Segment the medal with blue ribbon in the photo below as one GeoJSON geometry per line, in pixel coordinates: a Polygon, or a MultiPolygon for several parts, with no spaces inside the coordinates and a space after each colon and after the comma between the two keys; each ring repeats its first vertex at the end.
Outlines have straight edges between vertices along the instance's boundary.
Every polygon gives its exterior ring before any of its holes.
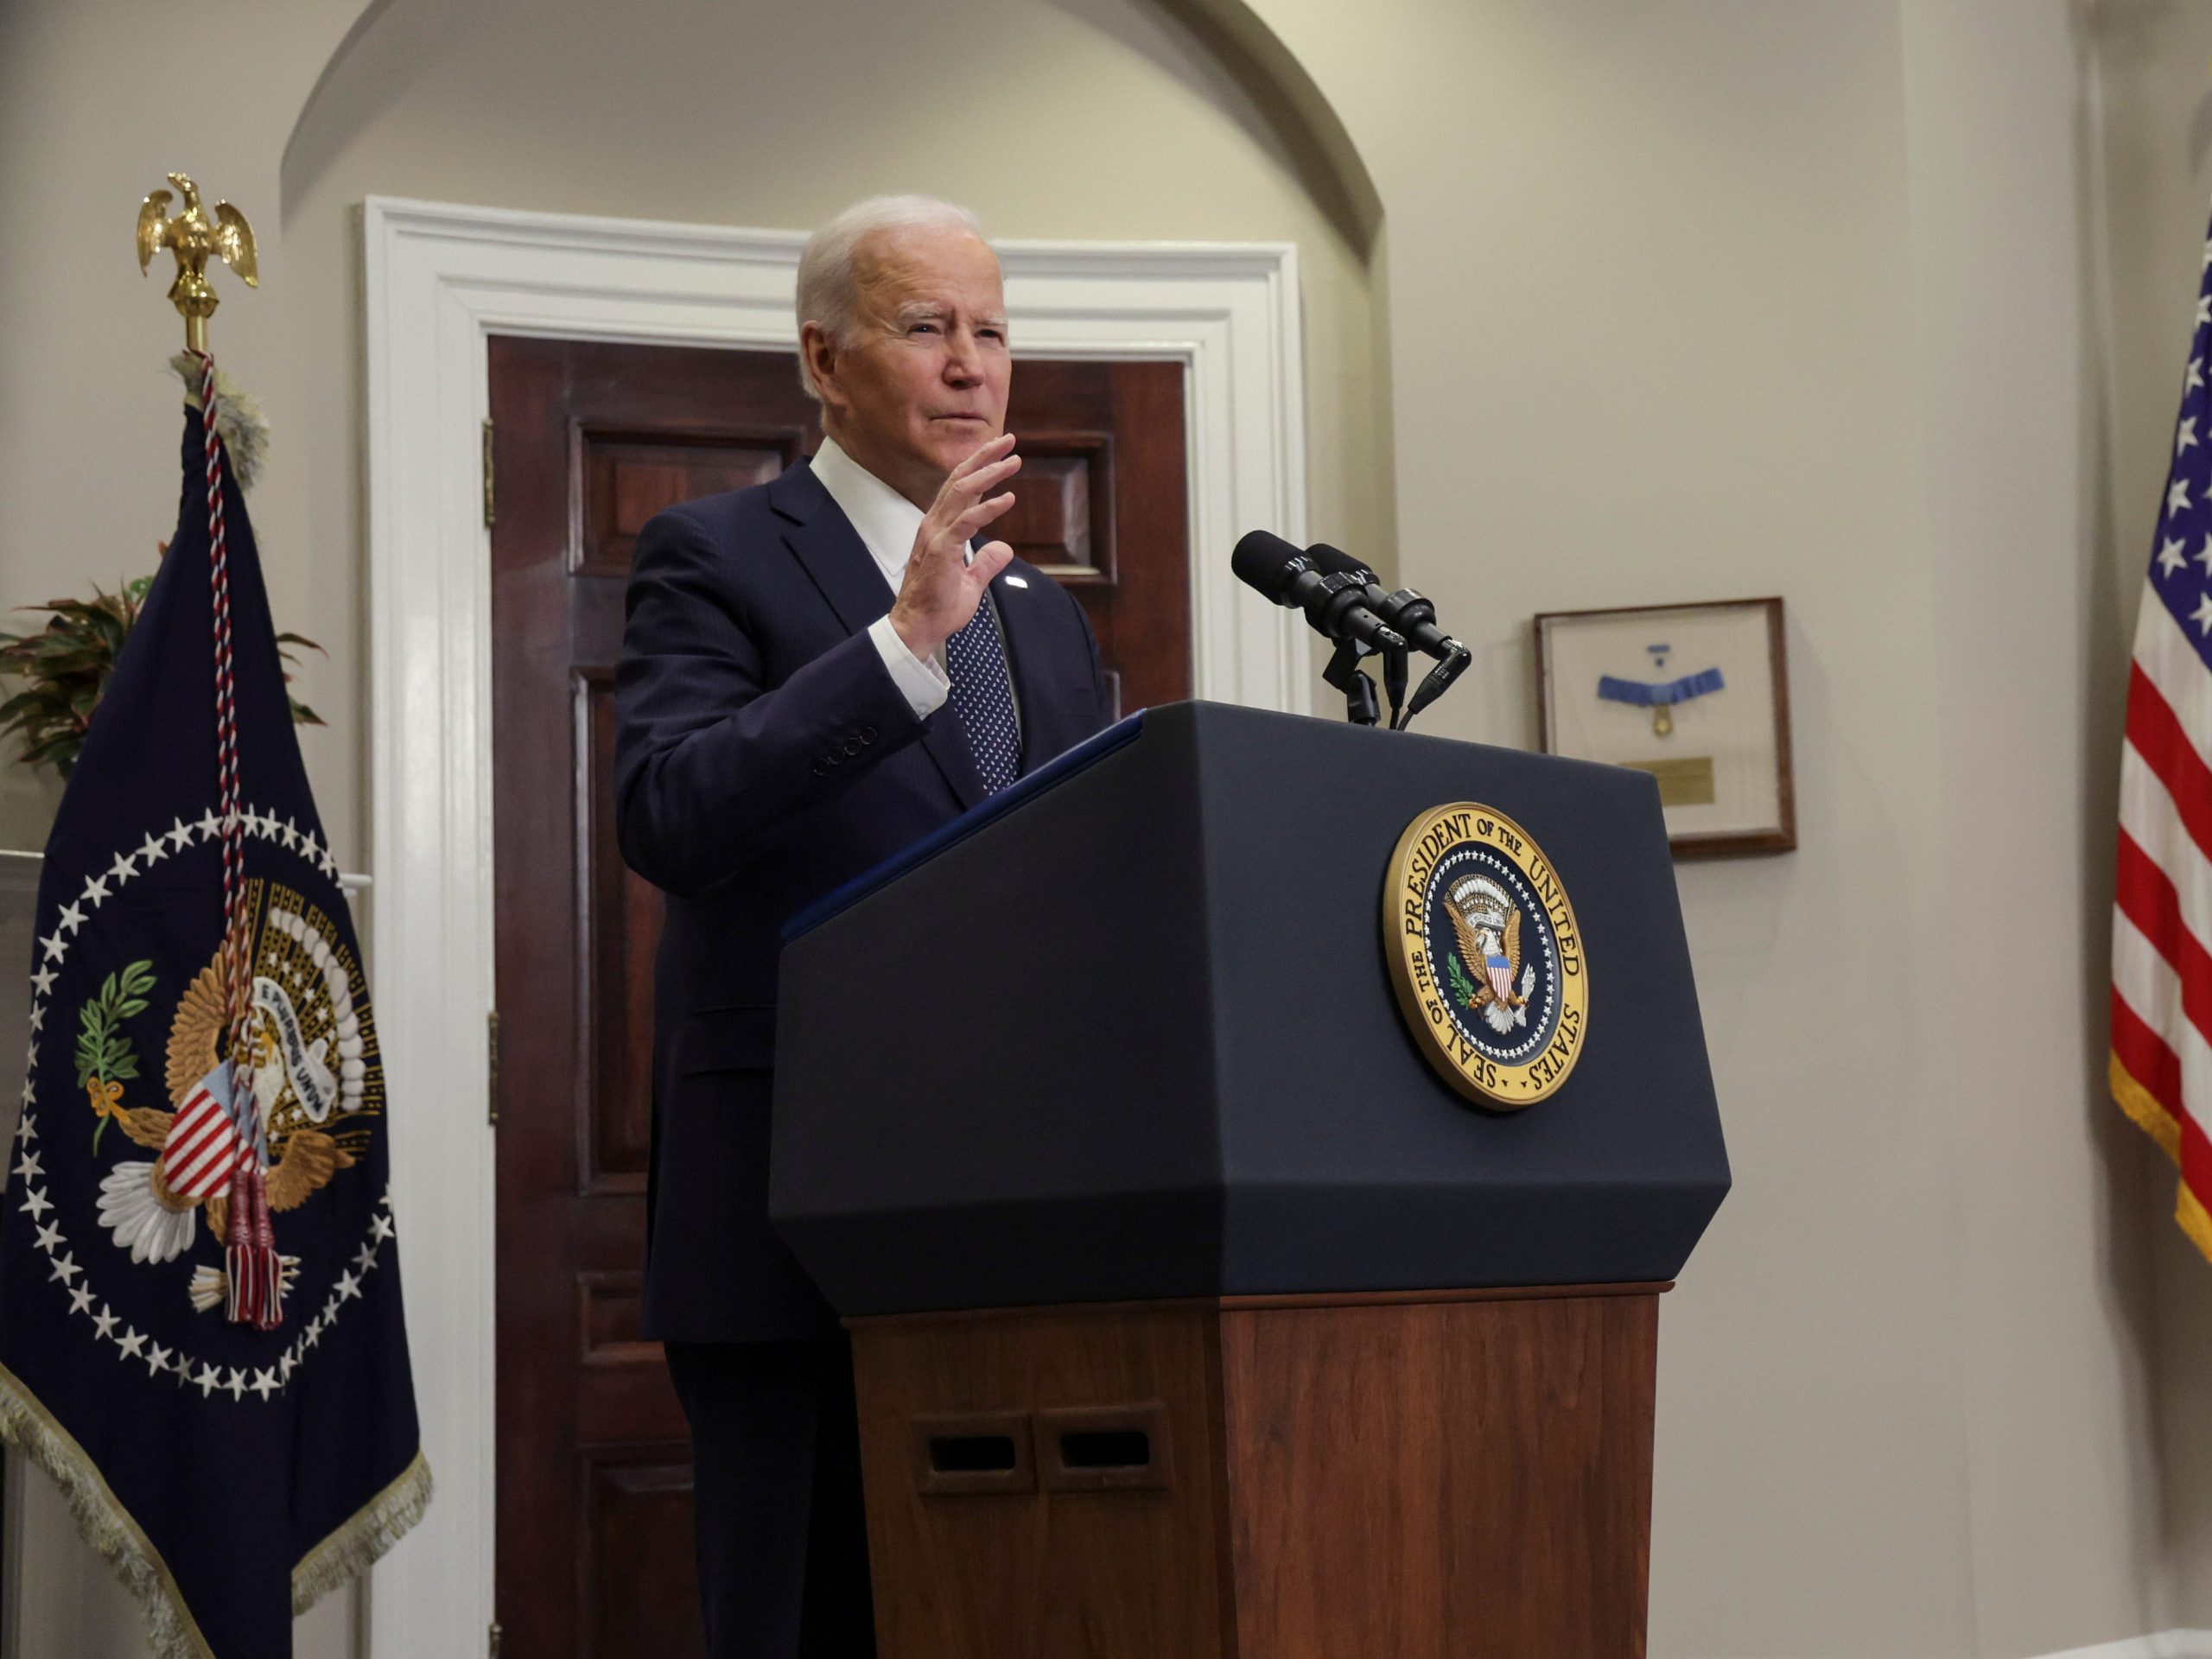
{"type": "Polygon", "coordinates": [[[1599,681],[1598,694],[1600,699],[1652,709],[1654,734],[1663,737],[1673,732],[1672,706],[1726,688],[1721,669],[1716,665],[1700,672],[1663,682],[1645,682],[1605,676],[1599,681]]]}

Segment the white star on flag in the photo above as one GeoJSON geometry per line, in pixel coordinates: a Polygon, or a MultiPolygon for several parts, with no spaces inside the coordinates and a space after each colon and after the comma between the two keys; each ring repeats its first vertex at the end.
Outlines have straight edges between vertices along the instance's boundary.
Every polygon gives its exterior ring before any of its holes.
{"type": "Polygon", "coordinates": [[[87,876],[83,892],[80,895],[80,901],[90,900],[96,906],[109,895],[105,878],[92,876],[87,876]]]}
{"type": "Polygon", "coordinates": [[[34,1223],[38,1222],[45,1211],[55,1207],[38,1187],[26,1187],[21,1208],[29,1214],[34,1223]]]}
{"type": "Polygon", "coordinates": [[[126,1333],[118,1342],[118,1347],[124,1357],[135,1359],[141,1357],[140,1351],[149,1339],[147,1336],[136,1332],[135,1328],[126,1327],[126,1333]]]}
{"type": "Polygon", "coordinates": [[[62,1237],[58,1224],[48,1224],[41,1228],[35,1236],[36,1246],[49,1255],[62,1243],[62,1237]]]}
{"type": "Polygon", "coordinates": [[[58,927],[54,935],[40,938],[39,943],[46,951],[46,960],[50,963],[62,959],[67,950],[67,943],[58,927]]]}
{"type": "Polygon", "coordinates": [[[118,853],[111,869],[111,874],[118,880],[128,879],[136,874],[135,863],[131,855],[125,853],[118,853]]]}
{"type": "Polygon", "coordinates": [[[2200,597],[2197,606],[2192,613],[2190,620],[2199,626],[2201,633],[2212,637],[2212,593],[2200,597]]]}
{"type": "Polygon", "coordinates": [[[159,836],[149,833],[139,850],[137,856],[143,860],[149,868],[156,861],[167,855],[167,850],[162,845],[159,836]]]}
{"type": "Polygon", "coordinates": [[[193,831],[192,827],[186,824],[180,817],[173,820],[173,829],[166,834],[166,837],[172,844],[172,850],[181,850],[191,841],[193,831]]]}
{"type": "Polygon", "coordinates": [[[42,968],[32,975],[31,981],[35,995],[43,996],[49,991],[57,976],[52,969],[42,968]]]}
{"type": "Polygon", "coordinates": [[[100,1313],[94,1318],[93,1322],[99,1336],[104,1339],[110,1338],[114,1326],[120,1322],[118,1318],[106,1304],[103,1303],[100,1313]]]}
{"type": "Polygon", "coordinates": [[[171,1351],[156,1344],[151,1349],[147,1359],[150,1376],[157,1376],[168,1368],[171,1351]]]}
{"type": "Polygon", "coordinates": [[[219,1375],[212,1364],[203,1364],[200,1374],[194,1381],[202,1392],[203,1399],[209,1397],[213,1389],[220,1385],[219,1375]]]}
{"type": "Polygon", "coordinates": [[[257,1370],[252,1382],[249,1385],[264,1402],[279,1386],[272,1370],[257,1370]]]}
{"type": "Polygon", "coordinates": [[[70,1310],[73,1314],[81,1313],[88,1314],[94,1297],[88,1285],[73,1288],[70,1296],[71,1306],[70,1310]]]}
{"type": "Polygon", "coordinates": [[[2180,539],[2170,538],[2164,541],[2157,556],[2162,573],[2170,575],[2184,568],[2188,561],[2180,539]]]}
{"type": "Polygon", "coordinates": [[[86,918],[83,912],[74,904],[63,907],[59,917],[60,929],[73,934],[83,924],[86,918]]]}

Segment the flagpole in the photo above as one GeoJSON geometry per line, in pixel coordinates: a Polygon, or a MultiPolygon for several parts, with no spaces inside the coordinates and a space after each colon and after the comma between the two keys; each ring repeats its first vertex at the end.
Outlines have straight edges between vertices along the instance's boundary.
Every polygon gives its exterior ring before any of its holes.
{"type": "Polygon", "coordinates": [[[208,349],[207,322],[220,302],[206,275],[211,258],[228,264],[251,288],[258,286],[254,235],[243,213],[224,200],[209,213],[192,178],[173,171],[168,180],[182,194],[184,212],[168,217],[169,190],[149,192],[139,207],[136,243],[143,276],[156,252],[167,247],[175,258],[176,276],[168,296],[186,321],[187,353],[199,363],[214,629],[218,781],[222,825],[225,988],[228,1018],[227,1061],[234,1111],[243,1134],[226,1188],[227,1317],[266,1331],[282,1322],[282,1264],[275,1249],[259,1150],[263,1125],[254,1090],[251,925],[243,874],[245,834],[238,776],[229,594],[214,359],[208,349]]]}

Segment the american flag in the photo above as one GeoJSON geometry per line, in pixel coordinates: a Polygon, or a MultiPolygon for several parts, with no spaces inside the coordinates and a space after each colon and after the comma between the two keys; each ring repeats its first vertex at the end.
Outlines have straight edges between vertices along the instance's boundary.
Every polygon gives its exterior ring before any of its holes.
{"type": "Polygon", "coordinates": [[[2212,449],[2208,449],[2206,372],[2212,348],[2212,238],[2209,238],[2174,450],[2137,625],[2123,747],[2113,934],[2109,1084],[2116,1103],[2173,1158],[2180,1172],[2176,1219],[2188,1236],[2212,1260],[2212,449]]]}

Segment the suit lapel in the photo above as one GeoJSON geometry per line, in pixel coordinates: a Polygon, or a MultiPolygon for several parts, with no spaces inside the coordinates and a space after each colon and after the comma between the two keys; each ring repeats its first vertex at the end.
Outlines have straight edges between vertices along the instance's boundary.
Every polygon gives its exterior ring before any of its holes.
{"type": "MultiPolygon", "coordinates": [[[[894,596],[861,537],[804,459],[768,484],[770,503],[784,521],[784,540],[850,635],[861,632],[890,611],[894,596]]],[[[948,704],[924,722],[922,742],[963,810],[982,802],[986,794],[963,730],[948,704]]]]}
{"type": "Polygon", "coordinates": [[[888,612],[894,597],[856,530],[832,499],[804,459],[774,480],[768,486],[771,504],[784,520],[784,540],[849,633],[858,633],[888,612]]]}

